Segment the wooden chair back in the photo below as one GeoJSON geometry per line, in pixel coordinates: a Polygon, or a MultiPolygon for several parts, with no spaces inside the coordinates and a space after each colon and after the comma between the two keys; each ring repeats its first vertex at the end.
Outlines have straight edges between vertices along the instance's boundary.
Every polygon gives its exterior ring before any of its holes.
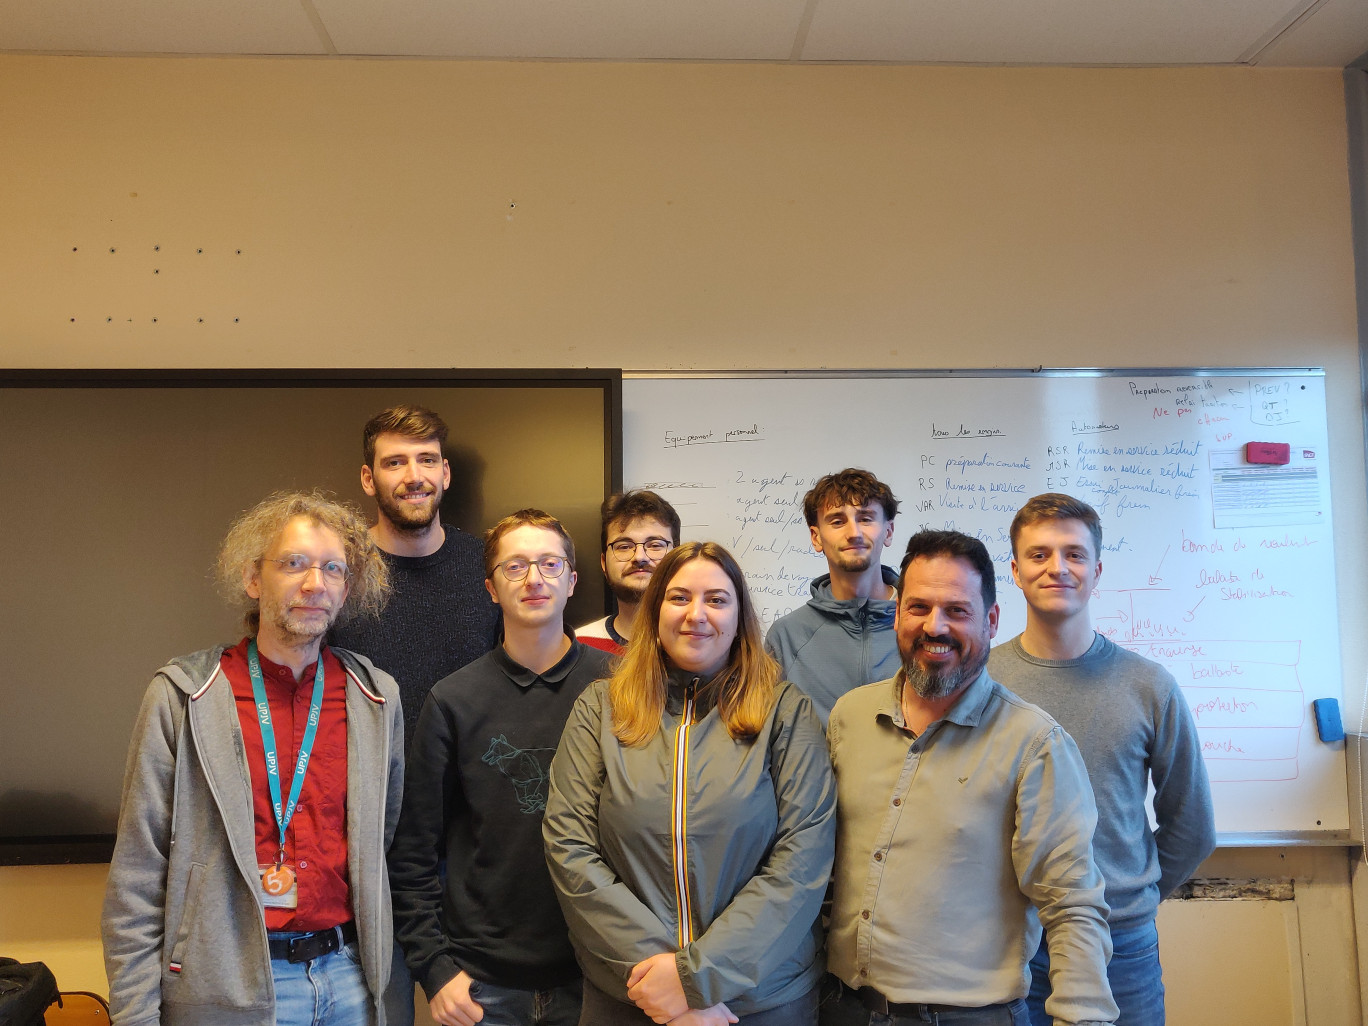
{"type": "Polygon", "coordinates": [[[107,1002],[99,995],[89,992],[62,992],[60,996],[60,1004],[53,1004],[45,1011],[44,1026],[109,1026],[111,1020],[107,1002]]]}

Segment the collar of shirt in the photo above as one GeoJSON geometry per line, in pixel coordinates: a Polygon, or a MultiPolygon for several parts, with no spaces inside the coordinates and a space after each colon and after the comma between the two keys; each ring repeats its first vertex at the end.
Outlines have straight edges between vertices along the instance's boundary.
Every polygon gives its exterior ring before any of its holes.
{"type": "Polygon", "coordinates": [[[699,680],[699,685],[695,691],[695,705],[696,715],[700,717],[706,714],[715,705],[717,689],[712,686],[715,680],[726,672],[725,668],[710,677],[677,667],[666,661],[667,679],[666,709],[673,713],[679,713],[683,708],[686,690],[691,683],[699,680]]]}
{"type": "MultiPolygon", "coordinates": [[[[923,736],[940,723],[947,721],[963,726],[974,727],[981,721],[987,703],[993,692],[993,682],[985,667],[941,718],[929,725],[923,736]]],[[[895,675],[883,701],[875,712],[876,720],[887,718],[898,730],[908,731],[901,709],[901,699],[902,689],[905,685],[905,670],[900,668],[895,675]]]]}
{"type": "MultiPolygon", "coordinates": [[[[274,662],[258,651],[258,660],[264,681],[277,682],[284,684],[293,689],[306,686],[311,690],[313,686],[317,660],[307,665],[298,679],[288,666],[274,662]]],[[[246,641],[251,639],[246,639],[238,644],[244,654],[242,658],[246,662],[246,641]]],[[[327,650],[320,646],[319,658],[323,657],[327,650]]]]}
{"type": "Polygon", "coordinates": [[[501,643],[492,650],[492,658],[514,684],[525,689],[539,683],[554,688],[559,686],[578,661],[581,646],[575,639],[573,632],[567,629],[565,633],[570,638],[571,646],[559,662],[543,673],[539,674],[517,662],[510,657],[501,643]]]}
{"type": "Polygon", "coordinates": [[[604,622],[605,632],[614,643],[625,648],[630,640],[624,637],[615,629],[614,622],[616,618],[616,614],[607,617],[604,622]]]}
{"type": "Polygon", "coordinates": [[[451,556],[453,534],[459,530],[448,524],[442,523],[444,538],[442,544],[433,552],[420,556],[407,556],[380,550],[383,559],[393,568],[409,571],[416,571],[447,562],[451,556]]]}

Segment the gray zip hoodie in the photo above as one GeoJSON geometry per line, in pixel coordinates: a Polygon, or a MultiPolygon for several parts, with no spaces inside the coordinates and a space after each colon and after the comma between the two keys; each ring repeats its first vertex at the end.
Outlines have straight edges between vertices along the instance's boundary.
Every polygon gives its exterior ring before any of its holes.
{"type": "MultiPolygon", "coordinates": [[[[257,868],[252,795],[233,690],[219,668],[222,646],[174,660],[157,673],[144,695],[127,761],[117,836],[102,914],[102,936],[114,1026],[274,1026],[275,1001],[257,868]]],[[[391,909],[384,855],[396,826],[402,794],[403,727],[396,684],[363,657],[335,648],[347,671],[348,827],[348,872],[361,959],[380,1025],[384,1023],[381,998],[388,980],[393,949],[391,909]]]]}
{"type": "MultiPolygon", "coordinates": [[[[832,597],[829,573],[812,580],[810,602],[774,622],[766,637],[766,648],[779,661],[784,679],[791,681],[812,698],[816,712],[825,727],[835,701],[853,688],[893,677],[901,665],[894,629],[895,599],[839,600],[832,597]]],[[[884,584],[896,586],[898,573],[885,565],[881,568],[884,584]]]]}

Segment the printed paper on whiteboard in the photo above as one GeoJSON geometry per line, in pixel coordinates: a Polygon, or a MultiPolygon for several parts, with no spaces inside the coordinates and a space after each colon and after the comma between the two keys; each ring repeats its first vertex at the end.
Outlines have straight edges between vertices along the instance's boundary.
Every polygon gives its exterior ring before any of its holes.
{"type": "Polygon", "coordinates": [[[1231,528],[1316,523],[1325,519],[1319,473],[1319,452],[1313,447],[1303,447],[1292,444],[1289,463],[1283,466],[1250,464],[1245,461],[1243,449],[1212,451],[1210,456],[1214,527],[1231,528]]]}

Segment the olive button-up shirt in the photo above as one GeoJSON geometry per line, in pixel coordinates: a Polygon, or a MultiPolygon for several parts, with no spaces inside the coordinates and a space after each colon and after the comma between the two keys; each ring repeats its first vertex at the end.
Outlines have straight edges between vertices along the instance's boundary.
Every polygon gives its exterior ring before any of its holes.
{"type": "Polygon", "coordinates": [[[836,702],[827,737],[837,780],[838,829],[834,899],[828,943],[829,969],[851,987],[873,986],[891,1001],[976,1007],[1024,998],[1029,988],[1028,964],[1044,927],[1051,955],[1053,992],[1045,1008],[1057,1023],[1111,1023],[1118,1016],[1105,975],[1111,953],[1103,879],[1092,858],[1091,843],[1097,814],[1084,763],[1074,742],[1053,719],[981,673],[943,717],[917,737],[905,726],[900,705],[902,671],[895,678],[855,689],[836,702]]]}

